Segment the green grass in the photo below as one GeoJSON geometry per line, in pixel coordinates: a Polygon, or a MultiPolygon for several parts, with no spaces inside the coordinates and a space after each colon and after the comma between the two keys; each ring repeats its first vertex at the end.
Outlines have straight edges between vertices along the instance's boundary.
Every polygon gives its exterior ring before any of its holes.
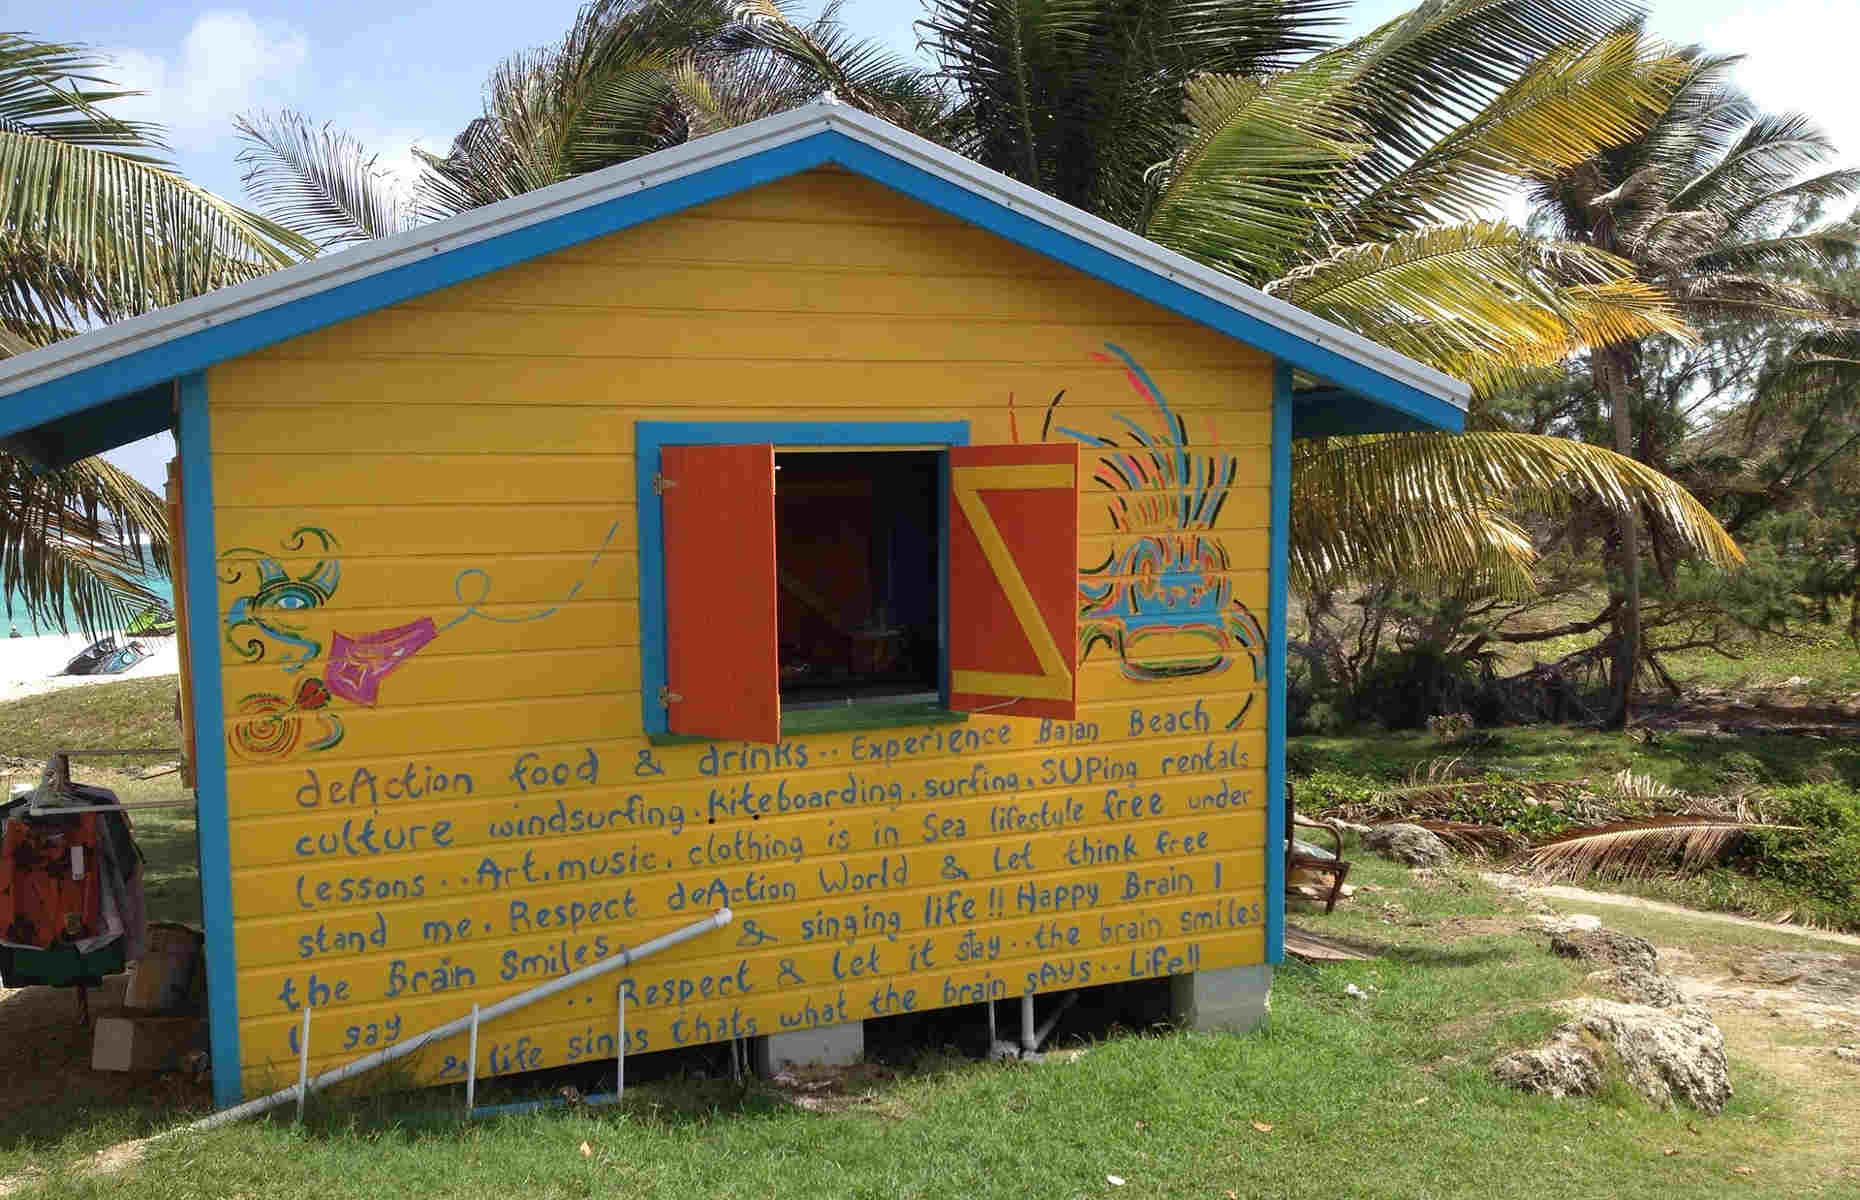
{"type": "Polygon", "coordinates": [[[1366,860],[1355,877],[1378,887],[1325,921],[1325,932],[1376,941],[1385,951],[1376,962],[1281,968],[1268,1031],[1250,1036],[1151,1031],[1099,1039],[1070,1061],[988,1065],[939,1053],[864,1085],[835,1113],[806,1112],[769,1087],[686,1080],[634,1089],[619,1109],[561,1110],[475,1123],[460,1121],[458,1088],[315,1101],[301,1129],[283,1117],[158,1143],[132,1175],[88,1179],[75,1169],[76,1154],[143,1125],[94,1113],[70,1114],[77,1127],[29,1155],[45,1170],[37,1195],[169,1198],[224,1195],[354,1197],[660,1196],[1178,1196],[1565,1197],[1772,1196],[1784,1185],[1815,1195],[1816,1170],[1775,1150],[1814,1123],[1815,1114],[1740,1063],[1737,1098],[1722,1117],[1654,1111],[1618,1087],[1596,1101],[1550,1101],[1514,1093],[1489,1080],[1489,1061],[1506,1048],[1538,1040],[1559,1021],[1548,1005],[1578,988],[1581,970],[1547,953],[1540,937],[1479,930],[1508,904],[1468,875],[1423,888],[1401,868],[1366,860]],[[1370,994],[1365,1001],[1345,995],[1349,983],[1370,994]]]}
{"type": "MultiPolygon", "coordinates": [[[[1427,732],[1295,737],[1288,745],[1288,763],[1301,811],[1312,813],[1363,800],[1379,790],[1400,785],[1444,759],[1459,759],[1458,769],[1471,777],[1526,780],[1590,779],[1599,785],[1626,769],[1696,794],[1711,795],[1752,787],[1780,788],[1825,782],[1860,796],[1860,742],[1792,735],[1700,735],[1660,733],[1649,743],[1620,734],[1568,727],[1532,726],[1495,729],[1466,744],[1444,744],[1427,732]]],[[[1728,869],[1717,869],[1689,878],[1664,877],[1608,883],[1608,887],[1687,905],[1770,919],[1788,919],[1820,927],[1860,930],[1860,896],[1822,893],[1728,869]]]]}
{"type": "MultiPolygon", "coordinates": [[[[0,703],[0,753],[42,760],[58,750],[85,748],[178,747],[179,733],[173,709],[178,685],[175,676],[154,677],[74,687],[36,696],[0,703]]],[[[159,759],[145,754],[120,758],[87,758],[81,761],[97,765],[134,765],[138,769],[159,759]]]]}
{"type": "MultiPolygon", "coordinates": [[[[1546,952],[1542,938],[1515,931],[1523,911],[1464,871],[1421,880],[1399,867],[1358,856],[1356,899],[1321,921],[1323,932],[1377,946],[1375,962],[1280,968],[1268,1030],[1246,1037],[1152,1030],[1077,1044],[1083,1055],[1038,1065],[984,1064],[939,1051],[860,1084],[837,1112],[807,1112],[774,1088],[689,1079],[635,1088],[617,1109],[565,1109],[474,1123],[459,1120],[459,1088],[316,1098],[302,1128],[282,1116],[155,1144],[142,1164],[108,1177],[84,1173],[91,1152],[182,1123],[204,1100],[175,1081],[139,1082],[112,1095],[49,1086],[40,1100],[0,1122],[0,1174],[23,1182],[23,1195],[175,1197],[580,1196],[1117,1196],[1611,1197],[1837,1195],[1829,1164],[1802,1149],[1828,1145],[1812,1095],[1734,1059],[1737,1098],[1720,1118],[1653,1111],[1617,1085],[1595,1101],[1549,1101],[1504,1090],[1489,1078],[1489,1062],[1505,1049],[1537,1041],[1560,1020],[1550,1006],[1579,989],[1583,970],[1546,952]]],[[[1473,754],[1481,766],[1524,774],[1571,775],[1634,767],[1678,782],[1749,765],[1677,739],[1647,748],[1599,734],[1523,729],[1473,754]]],[[[192,815],[138,814],[156,916],[192,915],[192,815]]],[[[1442,752],[1425,734],[1301,740],[1296,749],[1307,770],[1399,775],[1442,752]]],[[[1730,744],[1779,777],[1854,776],[1841,747],[1798,739],[1739,739],[1730,744]]],[[[1602,910],[1608,924],[1658,935],[1789,945],[1787,934],[1717,928],[1701,933],[1672,918],[1602,910]]],[[[126,800],[179,794],[174,777],[140,782],[109,773],[126,800]]],[[[527,1096],[520,1081],[492,1084],[489,1102],[527,1096]]],[[[86,690],[109,700],[116,683],[86,690]]],[[[0,705],[0,729],[18,716],[0,705]]]]}
{"type": "Polygon", "coordinates": [[[1831,781],[1860,791],[1860,744],[1841,740],[1782,735],[1699,735],[1659,733],[1650,744],[1616,733],[1560,726],[1529,726],[1498,728],[1472,744],[1444,744],[1427,732],[1378,732],[1339,736],[1307,736],[1290,739],[1288,753],[1292,775],[1326,775],[1384,788],[1406,781],[1413,771],[1443,758],[1458,758],[1470,772],[1523,780],[1589,777],[1600,782],[1624,769],[1651,776],[1690,792],[1712,794],[1747,779],[1770,786],[1831,781]]]}
{"type": "Polygon", "coordinates": [[[1854,700],[1860,691],[1860,647],[1836,626],[1800,625],[1787,638],[1769,638],[1736,648],[1738,657],[1730,658],[1704,650],[1681,651],[1663,660],[1678,681],[1687,688],[1708,687],[1725,690],[1770,689],[1796,678],[1808,680],[1789,690],[1797,700],[1854,700]]]}

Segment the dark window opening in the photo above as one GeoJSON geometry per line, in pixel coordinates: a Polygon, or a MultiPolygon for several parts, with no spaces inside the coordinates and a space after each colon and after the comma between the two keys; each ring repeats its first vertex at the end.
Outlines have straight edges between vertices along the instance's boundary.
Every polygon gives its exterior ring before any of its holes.
{"type": "Polygon", "coordinates": [[[776,454],[776,544],[781,699],[785,710],[884,698],[935,698],[939,688],[940,661],[939,592],[940,555],[938,509],[941,454],[934,451],[852,451],[776,454]]]}

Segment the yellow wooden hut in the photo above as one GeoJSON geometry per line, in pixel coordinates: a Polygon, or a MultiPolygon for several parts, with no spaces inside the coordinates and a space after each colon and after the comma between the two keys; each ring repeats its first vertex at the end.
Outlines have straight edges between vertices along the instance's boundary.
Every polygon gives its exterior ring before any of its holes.
{"type": "Polygon", "coordinates": [[[1282,941],[1284,670],[1290,443],[1298,435],[1460,427],[1468,391],[1455,381],[864,114],[826,101],[299,266],[0,363],[1,429],[13,449],[54,465],[167,427],[176,430],[186,733],[198,795],[214,1076],[221,1103],[295,1077],[304,1008],[313,1010],[313,1070],[380,1049],[728,906],[735,921],[586,989],[573,988],[482,1029],[475,1060],[460,1034],[412,1059],[421,1080],[450,1081],[673,1047],[754,1037],[768,1060],[848,1057],[870,1018],[1170,976],[1183,1018],[1208,1027],[1256,1022],[1282,941]]]}

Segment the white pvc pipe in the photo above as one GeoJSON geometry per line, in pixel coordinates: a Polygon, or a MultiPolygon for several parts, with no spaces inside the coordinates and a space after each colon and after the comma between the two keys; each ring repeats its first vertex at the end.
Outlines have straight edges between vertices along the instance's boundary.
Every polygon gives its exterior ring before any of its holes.
{"type": "MultiPolygon", "coordinates": [[[[478,1017],[484,1022],[518,1010],[698,936],[730,924],[734,915],[726,906],[706,918],[646,942],[633,949],[622,948],[612,956],[483,1008],[478,1017]]],[[[389,1047],[325,1072],[306,1082],[307,1091],[317,1091],[416,1052],[432,1043],[466,1031],[474,1019],[470,1013],[428,1030],[405,1042],[389,1047]]],[[[244,1119],[285,1104],[300,1093],[296,1086],[215,1113],[156,1137],[187,1131],[204,1131],[244,1119]]]]}
{"type": "Polygon", "coordinates": [[[623,1096],[625,1088],[625,1075],[624,1068],[626,1039],[625,1034],[625,982],[621,981],[616,986],[617,1011],[616,1024],[616,1098],[623,1096]]]}
{"type": "Polygon", "coordinates": [[[475,1107],[476,1063],[478,1048],[478,1038],[480,1019],[480,1006],[476,1002],[472,1006],[467,1065],[468,1071],[466,1094],[466,1110],[468,1117],[475,1107]]]}
{"type": "Polygon", "coordinates": [[[1038,1041],[1035,1024],[1034,1000],[1032,993],[1024,993],[1021,998],[1021,1047],[1024,1055],[1030,1055],[1038,1051],[1038,1041]]]}
{"type": "Polygon", "coordinates": [[[299,1061],[299,1071],[297,1087],[297,1121],[301,1124],[304,1114],[307,1093],[308,1065],[311,1019],[313,1006],[306,1001],[303,1011],[300,1034],[299,1061]]]}

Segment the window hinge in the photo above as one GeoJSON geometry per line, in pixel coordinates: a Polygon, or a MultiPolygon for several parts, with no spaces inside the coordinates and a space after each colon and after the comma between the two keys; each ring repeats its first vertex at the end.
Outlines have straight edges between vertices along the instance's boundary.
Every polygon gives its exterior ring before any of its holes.
{"type": "Polygon", "coordinates": [[[668,707],[673,703],[682,701],[684,697],[672,691],[668,686],[662,686],[658,689],[658,702],[661,707],[668,707]]]}
{"type": "Polygon", "coordinates": [[[663,496],[667,490],[677,486],[676,481],[667,477],[661,472],[655,472],[652,481],[652,487],[655,495],[663,496]]]}

